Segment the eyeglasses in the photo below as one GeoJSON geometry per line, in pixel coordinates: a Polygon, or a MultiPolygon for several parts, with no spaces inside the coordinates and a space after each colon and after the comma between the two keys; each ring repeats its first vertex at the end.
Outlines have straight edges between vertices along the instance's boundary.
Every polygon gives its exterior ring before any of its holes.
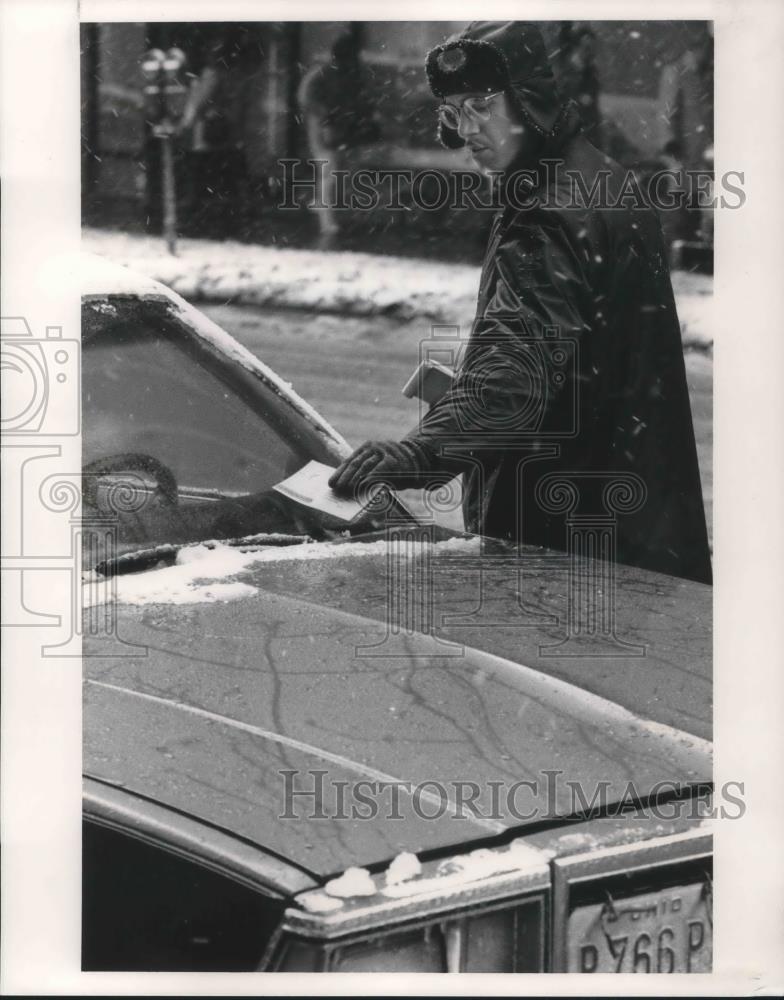
{"type": "Polygon", "coordinates": [[[488,121],[491,115],[490,101],[504,91],[499,91],[488,95],[467,97],[458,105],[443,103],[437,108],[437,114],[440,122],[449,128],[457,130],[460,125],[462,112],[465,111],[469,118],[480,121],[488,121]]]}

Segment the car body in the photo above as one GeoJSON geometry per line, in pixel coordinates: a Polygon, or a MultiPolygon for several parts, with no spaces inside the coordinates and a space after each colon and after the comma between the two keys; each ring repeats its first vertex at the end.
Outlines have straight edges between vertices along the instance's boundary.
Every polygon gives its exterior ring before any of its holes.
{"type": "Polygon", "coordinates": [[[104,262],[85,266],[83,333],[84,463],[88,535],[84,641],[84,742],[83,965],[85,969],[345,971],[707,971],[711,962],[711,588],[619,565],[467,536],[412,514],[392,495],[348,528],[278,498],[271,486],[312,459],[334,466],[350,451],[346,442],[278,377],[174,292],[104,262]]]}

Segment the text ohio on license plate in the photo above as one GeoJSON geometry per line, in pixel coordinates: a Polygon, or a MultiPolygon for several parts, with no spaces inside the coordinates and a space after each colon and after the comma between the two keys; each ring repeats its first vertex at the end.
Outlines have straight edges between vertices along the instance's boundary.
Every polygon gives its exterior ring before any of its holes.
{"type": "Polygon", "coordinates": [[[695,883],[575,908],[569,917],[568,930],[568,967],[570,972],[595,973],[661,973],[710,972],[712,965],[712,915],[704,884],[695,883]]]}

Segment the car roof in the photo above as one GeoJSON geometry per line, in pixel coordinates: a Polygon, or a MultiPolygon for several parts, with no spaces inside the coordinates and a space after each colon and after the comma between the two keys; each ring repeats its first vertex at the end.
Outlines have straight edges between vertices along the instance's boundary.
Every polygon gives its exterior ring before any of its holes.
{"type": "Polygon", "coordinates": [[[663,783],[689,784],[711,781],[710,745],[698,737],[643,717],[589,691],[519,663],[468,647],[455,658],[403,649],[395,655],[373,656],[373,646],[384,640],[384,623],[260,589],[255,595],[234,602],[179,606],[121,607],[118,631],[126,647],[107,657],[86,637],[85,770],[92,777],[237,835],[320,879],[355,865],[382,865],[402,851],[433,854],[505,837],[579,812],[571,781],[590,799],[603,784],[606,802],[644,798],[663,783]],[[352,794],[358,783],[409,783],[421,793],[418,809],[408,791],[399,792],[399,818],[390,818],[390,792],[376,794],[377,810],[370,816],[342,815],[332,798],[318,817],[313,793],[323,779],[330,796],[339,783],[352,794]],[[506,789],[522,779],[537,784],[516,800],[521,816],[502,803],[494,814],[487,797],[491,782],[500,780],[506,789]],[[483,816],[455,818],[456,783],[468,781],[482,788],[483,816]],[[547,786],[546,771],[560,771],[562,782],[547,786]],[[286,788],[312,793],[295,801],[286,798],[286,788]],[[289,802],[298,818],[284,818],[289,802]]]}

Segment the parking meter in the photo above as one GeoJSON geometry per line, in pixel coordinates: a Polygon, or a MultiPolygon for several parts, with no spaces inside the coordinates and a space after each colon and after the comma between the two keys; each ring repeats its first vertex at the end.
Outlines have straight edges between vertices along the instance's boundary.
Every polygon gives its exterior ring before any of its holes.
{"type": "Polygon", "coordinates": [[[144,80],[143,92],[145,115],[150,123],[157,124],[164,118],[165,110],[164,97],[160,82],[165,54],[161,49],[151,49],[144,56],[141,65],[141,69],[144,80]]]}
{"type": "Polygon", "coordinates": [[[165,101],[166,117],[170,120],[176,122],[180,121],[184,113],[188,90],[182,79],[182,74],[186,64],[186,54],[180,49],[175,47],[169,49],[165,55],[162,65],[162,74],[163,80],[162,87],[165,101]]]}
{"type": "Polygon", "coordinates": [[[181,77],[186,63],[185,52],[173,46],[166,52],[160,49],[151,49],[144,56],[141,63],[141,70],[144,81],[143,90],[145,113],[154,137],[161,142],[161,156],[164,236],[170,253],[176,254],[176,196],[172,140],[184,112],[188,90],[181,77]]]}

